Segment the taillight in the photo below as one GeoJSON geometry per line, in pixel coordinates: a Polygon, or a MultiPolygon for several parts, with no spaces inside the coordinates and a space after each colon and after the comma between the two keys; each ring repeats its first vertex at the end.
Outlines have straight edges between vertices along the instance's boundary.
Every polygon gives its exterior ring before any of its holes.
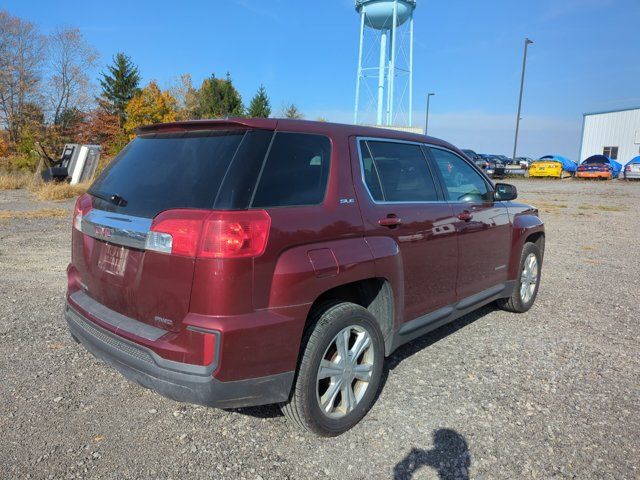
{"type": "Polygon", "coordinates": [[[630,165],[626,165],[625,167],[625,171],[631,171],[631,167],[630,165]]]}
{"type": "Polygon", "coordinates": [[[73,217],[73,225],[78,231],[82,231],[82,221],[83,217],[87,215],[92,208],[92,199],[90,195],[85,193],[78,198],[75,205],[73,217]]]}
{"type": "Polygon", "coordinates": [[[169,210],[161,213],[153,221],[146,243],[146,249],[164,253],[191,257],[208,258],[226,258],[253,257],[261,255],[265,250],[270,227],[270,218],[265,210],[230,211],[208,211],[183,209],[185,210],[169,210]]]}

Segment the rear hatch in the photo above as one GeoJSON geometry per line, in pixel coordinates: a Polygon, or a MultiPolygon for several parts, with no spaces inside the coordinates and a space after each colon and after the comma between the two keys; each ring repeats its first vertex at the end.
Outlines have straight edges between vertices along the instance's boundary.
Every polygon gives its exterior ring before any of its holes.
{"type": "Polygon", "coordinates": [[[89,206],[80,206],[81,212],[76,214],[81,220],[74,219],[72,262],[71,269],[85,295],[111,310],[139,321],[172,331],[179,331],[183,319],[188,312],[196,261],[192,256],[168,254],[149,248],[147,239],[154,220],[161,212],[181,210],[189,214],[205,210],[235,210],[247,208],[266,152],[273,135],[273,131],[227,128],[221,129],[172,133],[150,133],[139,136],[118,156],[93,184],[84,200],[89,206]]]}

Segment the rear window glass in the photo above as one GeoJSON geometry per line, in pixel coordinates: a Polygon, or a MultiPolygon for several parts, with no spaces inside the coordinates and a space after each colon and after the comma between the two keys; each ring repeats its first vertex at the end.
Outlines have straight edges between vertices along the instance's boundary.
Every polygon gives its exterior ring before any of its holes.
{"type": "Polygon", "coordinates": [[[273,132],[231,130],[224,131],[189,132],[178,134],[156,134],[140,136],[130,143],[94,183],[89,192],[97,198],[94,202],[95,208],[143,217],[152,218],[162,211],[174,208],[213,208],[217,198],[223,208],[246,208],[248,204],[273,132]],[[109,200],[114,194],[123,200],[115,203],[109,200]],[[224,179],[225,188],[220,189],[224,179]]]}
{"type": "Polygon", "coordinates": [[[324,200],[329,170],[331,150],[329,138],[320,135],[282,132],[276,134],[259,180],[252,206],[259,208],[286,206],[317,205],[324,200]]]}

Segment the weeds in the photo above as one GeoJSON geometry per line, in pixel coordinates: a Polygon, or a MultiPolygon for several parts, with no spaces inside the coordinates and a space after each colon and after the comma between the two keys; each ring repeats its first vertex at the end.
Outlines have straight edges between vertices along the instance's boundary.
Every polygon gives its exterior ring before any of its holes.
{"type": "Polygon", "coordinates": [[[69,215],[67,211],[61,208],[48,208],[32,211],[0,211],[0,220],[23,219],[37,219],[44,218],[63,217],[69,215]]]}
{"type": "Polygon", "coordinates": [[[0,190],[15,190],[28,187],[32,180],[32,175],[23,173],[10,173],[5,174],[0,174],[0,190]]]}
{"type": "Polygon", "coordinates": [[[89,182],[75,185],[71,185],[65,182],[49,182],[47,183],[41,182],[30,186],[30,191],[35,195],[38,200],[45,201],[49,200],[50,201],[63,200],[76,197],[86,192],[90,186],[89,182]]]}

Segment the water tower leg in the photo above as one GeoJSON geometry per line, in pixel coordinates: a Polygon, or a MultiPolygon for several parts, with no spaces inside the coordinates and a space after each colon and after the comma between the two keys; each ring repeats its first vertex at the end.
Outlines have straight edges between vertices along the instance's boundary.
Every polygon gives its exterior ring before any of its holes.
{"type": "Polygon", "coordinates": [[[378,90],[377,119],[377,125],[382,125],[383,119],[385,78],[387,45],[387,37],[388,33],[387,30],[382,30],[381,33],[380,58],[379,67],[378,90]]]}
{"type": "Polygon", "coordinates": [[[410,21],[410,36],[409,59],[409,104],[408,109],[409,115],[408,123],[409,127],[412,127],[413,113],[413,58],[414,29],[414,25],[413,14],[411,14],[410,21]]]}
{"type": "Polygon", "coordinates": [[[387,72],[387,77],[386,81],[387,85],[386,90],[386,108],[384,114],[385,116],[384,121],[385,125],[390,125],[389,116],[389,109],[392,101],[391,80],[391,62],[392,52],[394,47],[393,42],[393,36],[390,29],[387,45],[388,43],[387,66],[386,64],[387,72]]]}
{"type": "Polygon", "coordinates": [[[358,66],[357,71],[357,77],[355,98],[354,115],[354,124],[358,124],[359,97],[360,95],[360,86],[362,78],[362,63],[363,47],[363,43],[365,20],[365,8],[363,7],[361,11],[360,37],[359,42],[358,66]]]}
{"type": "Polygon", "coordinates": [[[393,124],[394,93],[395,69],[396,45],[397,35],[397,24],[398,4],[398,0],[395,0],[393,10],[391,45],[390,59],[389,78],[389,92],[387,124],[389,126],[393,124]]]}

